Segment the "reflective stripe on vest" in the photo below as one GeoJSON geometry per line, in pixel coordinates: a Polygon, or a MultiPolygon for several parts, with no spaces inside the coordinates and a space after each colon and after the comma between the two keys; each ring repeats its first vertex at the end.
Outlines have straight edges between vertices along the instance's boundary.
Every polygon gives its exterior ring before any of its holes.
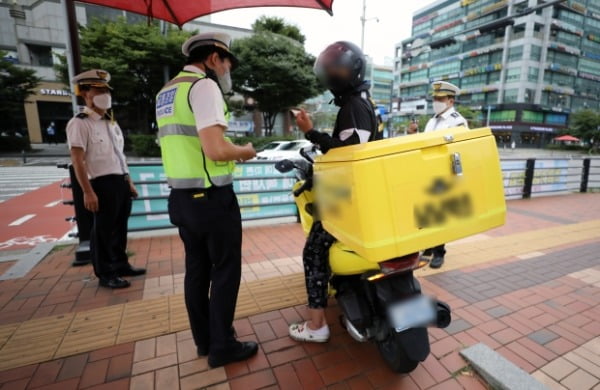
{"type": "MultiPolygon", "coordinates": [[[[205,75],[188,72],[180,72],[177,76],[164,86],[156,96],[156,114],[159,131],[159,136],[163,165],[169,186],[173,188],[208,188],[213,185],[220,186],[231,184],[233,180],[234,163],[214,161],[207,157],[202,149],[194,116],[188,100],[189,93],[193,83],[205,78],[205,75]]],[[[223,101],[226,121],[229,117],[227,105],[223,101]]]]}

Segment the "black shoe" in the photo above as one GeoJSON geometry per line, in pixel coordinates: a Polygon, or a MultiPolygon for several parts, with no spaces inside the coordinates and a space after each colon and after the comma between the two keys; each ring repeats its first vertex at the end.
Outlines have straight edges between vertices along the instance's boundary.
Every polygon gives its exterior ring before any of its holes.
{"type": "Polygon", "coordinates": [[[99,285],[105,287],[111,288],[113,289],[126,288],[130,286],[130,282],[118,276],[113,277],[99,278],[99,285]]]}
{"type": "Polygon", "coordinates": [[[442,256],[434,256],[434,257],[429,264],[431,268],[439,268],[443,265],[444,261],[444,257],[442,256]]]}
{"type": "Polygon", "coordinates": [[[128,266],[128,267],[118,270],[117,272],[119,276],[136,276],[143,275],[147,272],[145,268],[137,268],[132,266],[128,266]]]}
{"type": "Polygon", "coordinates": [[[236,342],[232,346],[218,353],[210,352],[208,359],[208,364],[213,368],[219,367],[234,362],[246,360],[256,354],[258,350],[258,344],[255,342],[236,342]]]}

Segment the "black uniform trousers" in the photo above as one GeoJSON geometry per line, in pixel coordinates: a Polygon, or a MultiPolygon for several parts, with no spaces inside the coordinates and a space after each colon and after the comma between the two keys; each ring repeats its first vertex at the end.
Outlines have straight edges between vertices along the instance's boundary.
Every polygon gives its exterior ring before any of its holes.
{"type": "Polygon", "coordinates": [[[241,275],[241,256],[242,230],[240,210],[232,185],[221,187],[212,187],[208,189],[172,189],[169,197],[168,206],[171,223],[177,226],[185,248],[185,259],[186,271],[184,281],[185,301],[193,337],[197,346],[209,347],[211,353],[226,349],[234,340],[232,324],[238,295],[241,275]]]}
{"type": "Polygon", "coordinates": [[[132,205],[130,186],[126,175],[104,175],[91,180],[92,187],[97,196],[99,205],[98,211],[93,216],[93,223],[90,240],[90,249],[95,275],[100,278],[105,278],[115,276],[118,270],[129,266],[126,250],[127,244],[127,225],[132,205]]]}

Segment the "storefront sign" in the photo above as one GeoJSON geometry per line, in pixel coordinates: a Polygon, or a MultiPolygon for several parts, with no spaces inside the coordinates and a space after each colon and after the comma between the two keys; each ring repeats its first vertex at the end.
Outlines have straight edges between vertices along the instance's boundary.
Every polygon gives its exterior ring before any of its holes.
{"type": "Polygon", "coordinates": [[[71,94],[70,92],[66,90],[52,89],[40,89],[40,94],[42,95],[61,96],[71,96],[71,94]]]}
{"type": "Polygon", "coordinates": [[[254,124],[252,121],[229,121],[227,131],[234,132],[241,132],[248,133],[253,132],[254,124]]]}
{"type": "Polygon", "coordinates": [[[533,131],[542,132],[555,132],[555,129],[550,127],[549,127],[532,126],[529,128],[533,131]]]}
{"type": "Polygon", "coordinates": [[[513,126],[511,125],[492,125],[489,127],[493,130],[512,130],[513,128],[513,126]]]}

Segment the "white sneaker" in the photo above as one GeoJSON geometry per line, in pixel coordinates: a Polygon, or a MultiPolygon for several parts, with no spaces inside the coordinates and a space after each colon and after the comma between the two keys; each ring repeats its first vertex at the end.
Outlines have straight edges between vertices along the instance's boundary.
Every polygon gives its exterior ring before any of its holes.
{"type": "Polygon", "coordinates": [[[289,334],[291,338],[297,341],[305,342],[309,342],[324,343],[328,341],[330,336],[330,332],[328,326],[326,325],[317,330],[313,330],[309,328],[307,322],[293,324],[289,326],[289,334]]]}

